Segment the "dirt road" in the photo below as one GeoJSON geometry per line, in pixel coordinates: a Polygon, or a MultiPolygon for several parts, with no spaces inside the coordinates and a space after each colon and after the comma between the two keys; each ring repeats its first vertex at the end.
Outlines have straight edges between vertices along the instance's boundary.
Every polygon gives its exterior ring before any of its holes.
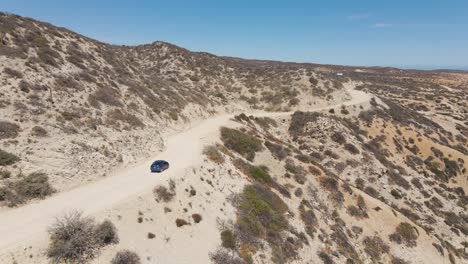
{"type": "MultiPolygon", "coordinates": [[[[27,205],[0,213],[0,253],[5,253],[22,246],[26,246],[28,241],[36,239],[46,239],[48,227],[54,222],[55,218],[71,210],[80,210],[86,215],[91,215],[110,207],[127,198],[151,189],[164,178],[181,173],[195,165],[201,155],[204,144],[203,138],[216,136],[220,127],[228,124],[233,115],[224,115],[208,119],[187,130],[170,137],[166,142],[166,150],[147,161],[134,167],[119,171],[108,177],[93,183],[88,184],[64,193],[59,193],[49,198],[31,203],[27,205]],[[156,159],[164,159],[170,161],[172,168],[161,174],[151,174],[149,171],[150,163],[156,159]]],[[[347,101],[344,105],[355,105],[370,101],[370,96],[360,91],[350,90],[351,100],[347,101]]],[[[268,116],[272,117],[292,114],[292,112],[271,113],[261,112],[245,113],[257,116],[268,116]]],[[[318,111],[336,107],[340,107],[340,104],[326,107],[310,109],[306,111],[318,111]]]]}

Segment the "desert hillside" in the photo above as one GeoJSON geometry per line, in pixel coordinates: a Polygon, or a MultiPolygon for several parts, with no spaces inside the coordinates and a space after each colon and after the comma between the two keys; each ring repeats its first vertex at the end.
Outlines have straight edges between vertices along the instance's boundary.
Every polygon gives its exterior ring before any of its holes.
{"type": "Polygon", "coordinates": [[[402,70],[392,68],[356,67],[247,60],[191,51],[163,42],[137,46],[112,46],[43,22],[8,14],[0,14],[0,246],[1,263],[312,263],[468,263],[468,216],[467,212],[468,172],[468,72],[402,70]],[[161,174],[150,174],[149,163],[156,159],[168,159],[171,169],[161,174]]]}

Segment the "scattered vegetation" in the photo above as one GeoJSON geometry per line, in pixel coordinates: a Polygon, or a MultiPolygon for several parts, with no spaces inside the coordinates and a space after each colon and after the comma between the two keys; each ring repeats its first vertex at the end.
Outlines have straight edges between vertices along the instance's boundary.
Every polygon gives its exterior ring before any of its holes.
{"type": "Polygon", "coordinates": [[[203,151],[203,154],[207,156],[209,160],[210,160],[217,164],[221,164],[225,162],[225,160],[223,156],[219,150],[219,147],[217,146],[206,146],[203,151]]]}
{"type": "Polygon", "coordinates": [[[273,156],[279,160],[283,160],[284,159],[290,154],[290,150],[289,149],[277,144],[271,143],[273,142],[266,141],[265,144],[265,146],[269,149],[273,156]]]}
{"type": "Polygon", "coordinates": [[[175,182],[171,180],[169,183],[169,188],[163,185],[157,186],[153,189],[153,193],[158,201],[168,202],[172,201],[175,195],[176,195],[175,190],[175,182]]]}
{"type": "Polygon", "coordinates": [[[251,161],[255,158],[255,153],[263,149],[261,141],[255,137],[251,135],[245,133],[238,130],[224,127],[221,127],[221,138],[226,147],[232,150],[237,152],[243,156],[247,159],[251,161]]]}

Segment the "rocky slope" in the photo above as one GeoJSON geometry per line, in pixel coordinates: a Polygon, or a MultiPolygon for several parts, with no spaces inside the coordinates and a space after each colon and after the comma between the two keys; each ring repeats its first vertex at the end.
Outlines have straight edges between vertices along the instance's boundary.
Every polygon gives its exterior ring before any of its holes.
{"type": "Polygon", "coordinates": [[[162,42],[156,42],[150,45],[132,47],[108,45],[48,24],[12,15],[0,14],[0,109],[1,113],[0,134],[3,150],[14,154],[20,158],[14,166],[6,168],[13,178],[17,175],[39,171],[47,173],[56,190],[64,190],[104,175],[112,169],[133,163],[163,148],[162,134],[180,128],[182,124],[212,115],[216,113],[249,108],[279,110],[298,108],[305,104],[318,105],[341,100],[345,97],[340,80],[330,80],[315,70],[314,65],[300,65],[285,63],[248,61],[218,57],[204,53],[196,53],[162,42]]]}

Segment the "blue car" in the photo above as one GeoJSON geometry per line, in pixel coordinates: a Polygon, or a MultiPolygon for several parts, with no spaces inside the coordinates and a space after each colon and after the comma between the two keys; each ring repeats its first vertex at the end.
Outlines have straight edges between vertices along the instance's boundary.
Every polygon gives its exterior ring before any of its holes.
{"type": "Polygon", "coordinates": [[[161,160],[156,160],[156,161],[152,163],[151,168],[151,172],[156,172],[158,173],[163,172],[163,171],[168,169],[169,167],[169,163],[167,161],[161,160]]]}

